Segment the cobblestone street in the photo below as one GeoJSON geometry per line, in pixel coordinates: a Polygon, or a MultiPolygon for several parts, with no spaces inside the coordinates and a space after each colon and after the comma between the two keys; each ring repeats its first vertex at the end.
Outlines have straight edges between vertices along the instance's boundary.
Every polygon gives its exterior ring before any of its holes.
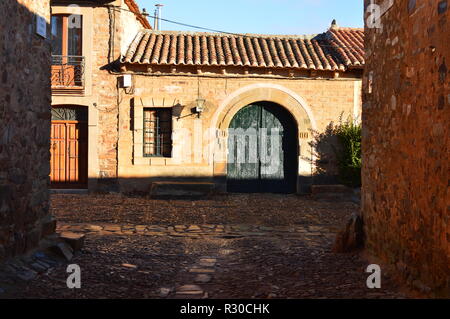
{"type": "Polygon", "coordinates": [[[321,202],[298,196],[256,195],[228,195],[206,200],[191,201],[185,200],[152,200],[140,197],[129,197],[121,195],[52,195],[52,210],[58,221],[58,232],[68,231],[86,234],[85,247],[70,261],[81,266],[82,288],[71,290],[66,287],[66,265],[58,265],[23,285],[21,289],[10,294],[14,297],[63,298],[400,298],[405,297],[388,278],[383,278],[382,289],[373,290],[366,288],[366,268],[368,264],[359,254],[336,254],[331,252],[335,234],[345,223],[358,206],[349,202],[321,202]]]}

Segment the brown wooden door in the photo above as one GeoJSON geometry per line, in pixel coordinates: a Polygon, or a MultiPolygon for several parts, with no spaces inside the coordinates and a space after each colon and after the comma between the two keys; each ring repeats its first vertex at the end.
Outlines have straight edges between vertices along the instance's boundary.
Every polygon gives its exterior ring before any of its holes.
{"type": "Polygon", "coordinates": [[[52,188],[83,188],[87,187],[87,123],[82,123],[75,121],[52,121],[51,136],[51,170],[50,175],[52,188]]]}

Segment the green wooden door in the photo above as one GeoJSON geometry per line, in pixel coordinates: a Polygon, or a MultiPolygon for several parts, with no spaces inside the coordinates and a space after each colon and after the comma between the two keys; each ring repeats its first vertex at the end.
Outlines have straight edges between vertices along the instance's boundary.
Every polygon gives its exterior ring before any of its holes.
{"type": "Polygon", "coordinates": [[[227,187],[229,192],[256,192],[279,193],[292,193],[296,192],[297,157],[296,153],[297,147],[297,129],[292,118],[288,112],[281,107],[272,103],[260,102],[256,104],[246,106],[237,113],[230,123],[228,139],[227,187]]]}

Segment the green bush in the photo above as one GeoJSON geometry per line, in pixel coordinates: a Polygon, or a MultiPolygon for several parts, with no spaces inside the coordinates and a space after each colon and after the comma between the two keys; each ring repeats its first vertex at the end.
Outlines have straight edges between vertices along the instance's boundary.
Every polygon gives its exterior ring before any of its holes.
{"type": "Polygon", "coordinates": [[[361,124],[355,124],[350,118],[344,123],[341,118],[339,125],[334,126],[334,133],[337,137],[340,144],[339,150],[335,150],[339,168],[339,174],[340,182],[351,187],[361,187],[361,124]]]}

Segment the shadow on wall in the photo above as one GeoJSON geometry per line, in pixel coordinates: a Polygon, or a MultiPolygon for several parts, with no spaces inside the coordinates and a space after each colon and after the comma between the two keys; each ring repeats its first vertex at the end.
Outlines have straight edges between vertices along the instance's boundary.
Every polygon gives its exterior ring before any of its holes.
{"type": "Polygon", "coordinates": [[[337,183],[352,187],[361,187],[361,125],[350,118],[343,122],[342,115],[338,123],[330,122],[324,132],[312,132],[313,139],[310,143],[314,153],[316,173],[313,177],[313,184],[317,185],[324,184],[335,184],[337,183]]]}
{"type": "Polygon", "coordinates": [[[337,136],[334,131],[335,126],[334,122],[330,122],[327,126],[324,132],[321,132],[310,130],[313,138],[309,145],[311,146],[315,160],[313,160],[313,165],[315,165],[316,171],[312,178],[312,182],[314,185],[339,184],[339,177],[337,153],[342,150],[337,136]]]}
{"type": "Polygon", "coordinates": [[[48,173],[49,153],[50,107],[51,89],[50,85],[51,73],[50,27],[48,20],[50,13],[50,4],[36,4],[36,1],[0,0],[0,9],[0,134],[0,260],[25,253],[36,248],[41,240],[55,231],[48,207],[48,173]]]}

